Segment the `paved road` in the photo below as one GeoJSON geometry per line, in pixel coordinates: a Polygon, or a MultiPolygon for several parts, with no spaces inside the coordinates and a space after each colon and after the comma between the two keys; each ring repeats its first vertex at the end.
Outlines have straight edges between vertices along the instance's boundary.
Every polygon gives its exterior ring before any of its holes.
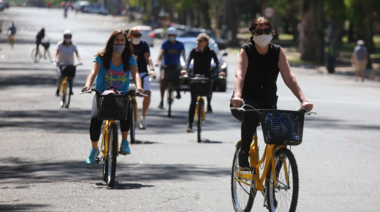
{"type": "MultiPolygon", "coordinates": [[[[233,211],[230,193],[230,172],[234,145],[240,136],[240,124],[230,115],[228,102],[232,91],[236,56],[231,54],[226,59],[229,65],[228,92],[214,94],[213,103],[214,114],[207,116],[203,136],[206,140],[200,144],[196,143],[196,134],[185,134],[188,107],[190,102],[189,93],[184,94],[182,99],[173,104],[173,118],[166,118],[166,110],[156,109],[159,99],[158,82],[153,80],[153,91],[152,106],[148,114],[149,128],[145,131],[137,131],[138,144],[132,146],[132,155],[119,157],[118,161],[115,189],[109,189],[102,181],[102,165],[87,166],[84,161],[89,152],[90,144],[88,132],[92,95],[78,95],[90,70],[94,54],[102,49],[108,37],[114,29],[129,27],[119,18],[69,13],[68,20],[63,20],[62,11],[30,8],[12,8],[0,14],[0,18],[6,21],[14,20],[18,28],[18,42],[12,50],[3,42],[0,46],[0,211],[233,211]],[[55,67],[45,60],[35,64],[30,57],[35,35],[42,25],[54,43],[60,39],[64,30],[69,28],[74,32],[73,41],[77,43],[84,65],[78,68],[71,109],[58,108],[59,99],[54,96],[56,79],[55,67]]],[[[318,116],[306,118],[303,144],[292,148],[298,162],[300,175],[300,193],[298,211],[377,211],[380,205],[378,188],[380,184],[378,158],[380,127],[380,107],[379,94],[380,84],[372,82],[356,83],[352,77],[320,74],[310,69],[292,68],[308,99],[314,103],[318,116]]],[[[296,109],[299,103],[279,77],[278,84],[279,108],[296,109]]],[[[254,207],[255,211],[267,211],[262,206],[263,197],[257,195],[254,207]]],[[[152,50],[153,59],[157,56],[160,40],[152,50]]],[[[265,145],[260,137],[260,147],[265,145]]]]}

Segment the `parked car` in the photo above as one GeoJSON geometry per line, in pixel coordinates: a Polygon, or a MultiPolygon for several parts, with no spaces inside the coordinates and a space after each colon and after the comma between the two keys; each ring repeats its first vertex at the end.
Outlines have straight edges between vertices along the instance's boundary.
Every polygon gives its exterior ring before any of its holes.
{"type": "Polygon", "coordinates": [[[155,35],[152,31],[152,27],[143,25],[139,25],[141,26],[136,26],[137,29],[139,29],[142,35],[141,39],[143,39],[147,41],[152,48],[154,45],[154,39],[155,35]]]}
{"type": "Polygon", "coordinates": [[[227,40],[218,39],[217,40],[216,35],[213,31],[204,29],[196,28],[191,28],[189,29],[183,33],[177,36],[180,37],[196,37],[201,33],[205,33],[207,34],[214,39],[217,44],[220,50],[221,49],[225,49],[227,46],[227,40]]]}
{"type": "MultiPolygon", "coordinates": [[[[219,78],[219,73],[215,63],[213,59],[211,61],[211,65],[210,70],[211,68],[212,77],[214,80],[213,89],[214,91],[218,91],[225,92],[227,83],[226,78],[219,78]]],[[[217,56],[223,72],[225,73],[227,78],[227,63],[223,60],[222,56],[227,56],[227,54],[224,50],[223,53],[219,50],[218,46],[213,38],[209,38],[209,47],[214,50],[217,56]]],[[[192,49],[197,47],[197,42],[196,44],[197,37],[188,37],[184,38],[177,38],[177,40],[183,43],[185,48],[186,56],[187,57],[189,56],[190,52],[192,49]]],[[[188,90],[188,86],[189,84],[188,79],[185,79],[181,88],[181,90],[188,90]]],[[[189,71],[192,70],[194,60],[192,60],[189,66],[189,71]]],[[[186,61],[183,61],[183,59],[181,56],[181,64],[184,68],[185,66],[186,61]]]]}
{"type": "Polygon", "coordinates": [[[108,9],[102,6],[98,5],[93,5],[89,4],[91,5],[84,6],[82,12],[86,13],[90,13],[106,15],[108,14],[108,9]]]}
{"type": "Polygon", "coordinates": [[[88,1],[76,1],[73,5],[73,9],[77,9],[79,11],[83,11],[83,8],[86,6],[90,5],[90,2],[88,1]]]}
{"type": "Polygon", "coordinates": [[[9,8],[9,5],[6,1],[0,0],[0,11],[2,11],[7,8],[9,8]]]}

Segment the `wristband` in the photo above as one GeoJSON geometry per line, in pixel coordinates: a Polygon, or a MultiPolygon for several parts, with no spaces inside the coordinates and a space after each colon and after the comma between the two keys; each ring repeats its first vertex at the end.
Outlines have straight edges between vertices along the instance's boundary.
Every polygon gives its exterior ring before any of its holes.
{"type": "Polygon", "coordinates": [[[301,105],[305,102],[310,102],[307,100],[303,100],[301,103],[301,105]]]}

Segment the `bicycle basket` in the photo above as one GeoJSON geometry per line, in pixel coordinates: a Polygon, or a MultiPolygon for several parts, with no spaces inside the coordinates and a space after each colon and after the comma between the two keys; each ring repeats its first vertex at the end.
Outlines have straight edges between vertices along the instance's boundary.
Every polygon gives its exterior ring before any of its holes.
{"type": "Polygon", "coordinates": [[[62,66],[62,76],[73,77],[75,77],[76,69],[76,67],[72,65],[66,65],[62,66]]]}
{"type": "Polygon", "coordinates": [[[181,70],[180,66],[174,65],[169,65],[171,66],[167,66],[164,71],[164,78],[165,82],[170,83],[168,82],[178,83],[180,79],[179,78],[181,75],[181,70]]]}
{"type": "Polygon", "coordinates": [[[191,95],[202,96],[207,96],[211,95],[212,91],[213,82],[211,79],[207,78],[196,79],[192,78],[194,79],[190,79],[190,89],[191,95]]]}
{"type": "Polygon", "coordinates": [[[294,145],[298,145],[302,143],[303,130],[304,120],[304,113],[297,111],[275,110],[268,110],[260,113],[260,120],[262,127],[264,138],[266,144],[273,144],[294,145]]]}
{"type": "Polygon", "coordinates": [[[97,95],[96,97],[97,103],[98,120],[127,120],[129,101],[129,96],[125,95],[97,95]]]}

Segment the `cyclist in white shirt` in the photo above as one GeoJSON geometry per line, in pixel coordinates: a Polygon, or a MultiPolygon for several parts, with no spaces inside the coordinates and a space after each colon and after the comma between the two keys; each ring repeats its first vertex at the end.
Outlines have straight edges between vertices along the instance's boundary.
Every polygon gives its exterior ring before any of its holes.
{"type": "MultiPolygon", "coordinates": [[[[70,30],[66,30],[63,35],[64,39],[57,44],[57,48],[54,54],[53,59],[52,61],[57,63],[57,68],[58,80],[57,85],[56,96],[59,96],[59,89],[61,85],[64,78],[61,73],[62,73],[62,66],[65,65],[74,65],[74,51],[80,64],[82,63],[81,59],[77,50],[77,45],[73,44],[71,39],[72,37],[72,33],[70,30]]],[[[72,88],[73,83],[73,79],[71,77],[70,80],[70,95],[73,95],[72,88]]]]}

